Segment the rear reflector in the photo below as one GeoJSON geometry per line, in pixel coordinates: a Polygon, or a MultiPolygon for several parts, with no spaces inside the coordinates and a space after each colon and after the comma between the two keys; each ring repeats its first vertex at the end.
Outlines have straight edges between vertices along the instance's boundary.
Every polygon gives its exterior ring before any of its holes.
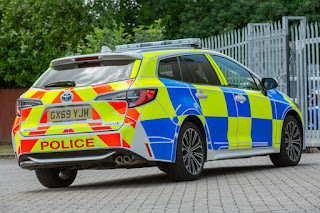
{"type": "Polygon", "coordinates": [[[152,157],[152,154],[150,149],[149,144],[146,143],[145,145],[146,145],[148,152],[150,157],[152,157]]]}
{"type": "Polygon", "coordinates": [[[85,57],[79,58],[75,58],[75,61],[80,61],[89,60],[93,60],[98,59],[98,56],[93,56],[95,57],[85,57]]]}

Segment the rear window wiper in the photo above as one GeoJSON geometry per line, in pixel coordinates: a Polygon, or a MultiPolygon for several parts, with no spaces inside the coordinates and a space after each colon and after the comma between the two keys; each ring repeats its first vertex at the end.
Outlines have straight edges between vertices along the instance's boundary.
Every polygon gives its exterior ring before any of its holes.
{"type": "Polygon", "coordinates": [[[75,81],[71,80],[72,81],[63,81],[50,83],[45,85],[44,88],[53,87],[74,87],[76,86],[75,81]]]}

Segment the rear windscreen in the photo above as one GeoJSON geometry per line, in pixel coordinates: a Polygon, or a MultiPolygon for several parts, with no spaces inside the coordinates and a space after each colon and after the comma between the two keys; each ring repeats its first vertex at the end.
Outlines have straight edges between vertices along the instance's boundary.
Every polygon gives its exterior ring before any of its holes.
{"type": "Polygon", "coordinates": [[[76,87],[96,85],[130,79],[131,72],[133,68],[135,60],[109,60],[105,61],[91,63],[84,63],[74,64],[63,66],[58,67],[60,68],[49,68],[39,79],[33,86],[37,88],[45,88],[46,85],[51,84],[57,82],[74,81],[76,87]]]}

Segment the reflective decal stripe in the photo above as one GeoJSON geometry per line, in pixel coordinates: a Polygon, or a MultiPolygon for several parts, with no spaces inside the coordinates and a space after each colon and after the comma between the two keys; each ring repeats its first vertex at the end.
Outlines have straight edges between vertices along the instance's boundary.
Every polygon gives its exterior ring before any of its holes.
{"type": "Polygon", "coordinates": [[[209,54],[206,54],[206,56],[209,61],[213,67],[218,76],[221,83],[221,85],[228,85],[228,84],[223,74],[218,66],[209,54]]]}
{"type": "Polygon", "coordinates": [[[136,77],[139,70],[141,64],[141,60],[136,60],[134,64],[134,66],[130,76],[130,78],[135,78],[136,77]]]}

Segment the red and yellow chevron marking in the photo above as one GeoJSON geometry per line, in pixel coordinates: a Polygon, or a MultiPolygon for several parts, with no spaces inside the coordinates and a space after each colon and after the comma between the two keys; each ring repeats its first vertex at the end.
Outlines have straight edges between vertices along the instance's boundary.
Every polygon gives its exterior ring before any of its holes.
{"type": "Polygon", "coordinates": [[[20,152],[20,134],[18,132],[20,128],[20,117],[17,116],[15,119],[12,129],[13,135],[15,142],[16,148],[19,155],[20,152]]]}
{"type": "Polygon", "coordinates": [[[14,123],[12,127],[13,134],[15,135],[17,131],[18,133],[20,126],[20,117],[17,116],[15,119],[14,123]]]}
{"type": "Polygon", "coordinates": [[[120,131],[122,134],[122,141],[123,147],[128,148],[132,147],[131,146],[132,141],[136,125],[141,113],[142,107],[136,107],[138,108],[134,108],[128,109],[125,120],[125,125],[120,131]]]}

